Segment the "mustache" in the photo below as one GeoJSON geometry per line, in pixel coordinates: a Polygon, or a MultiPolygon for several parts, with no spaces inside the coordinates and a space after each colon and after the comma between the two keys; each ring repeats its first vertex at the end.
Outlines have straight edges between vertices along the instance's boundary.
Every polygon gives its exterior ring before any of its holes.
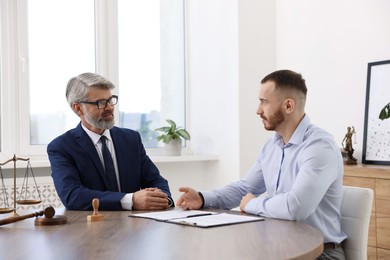
{"type": "Polygon", "coordinates": [[[110,111],[102,113],[101,117],[102,115],[102,117],[109,116],[114,116],[113,112],[110,111]]]}

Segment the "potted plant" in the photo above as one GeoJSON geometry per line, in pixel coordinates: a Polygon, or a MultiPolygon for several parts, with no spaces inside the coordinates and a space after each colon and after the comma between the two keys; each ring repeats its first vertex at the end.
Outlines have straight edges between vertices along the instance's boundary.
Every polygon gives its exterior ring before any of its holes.
{"type": "Polygon", "coordinates": [[[157,131],[162,132],[157,138],[158,141],[162,141],[165,145],[166,149],[166,155],[181,155],[182,143],[182,139],[186,140],[190,140],[190,135],[184,128],[180,127],[178,127],[176,123],[172,120],[167,118],[166,122],[168,122],[169,126],[165,126],[155,129],[157,131]]]}

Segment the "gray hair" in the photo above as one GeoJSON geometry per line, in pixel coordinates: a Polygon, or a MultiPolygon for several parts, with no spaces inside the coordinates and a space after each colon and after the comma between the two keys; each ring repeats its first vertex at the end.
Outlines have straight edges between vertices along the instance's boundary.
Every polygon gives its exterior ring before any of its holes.
{"type": "Polygon", "coordinates": [[[84,73],[70,79],[67,85],[66,91],[66,95],[67,101],[70,106],[73,110],[72,104],[82,101],[86,101],[88,98],[88,92],[90,88],[114,89],[115,85],[107,79],[97,74],[93,73],[84,73]]]}

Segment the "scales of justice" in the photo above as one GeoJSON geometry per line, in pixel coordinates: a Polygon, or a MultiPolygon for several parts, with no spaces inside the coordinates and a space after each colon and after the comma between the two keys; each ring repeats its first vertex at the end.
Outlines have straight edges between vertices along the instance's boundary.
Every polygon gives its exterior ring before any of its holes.
{"type": "Polygon", "coordinates": [[[39,226],[54,225],[64,224],[67,223],[67,216],[55,215],[55,209],[51,206],[46,207],[44,210],[25,215],[21,215],[17,214],[16,209],[16,204],[23,205],[27,205],[40,204],[42,201],[41,197],[30,162],[30,158],[22,158],[14,156],[12,158],[0,164],[0,176],[2,184],[2,193],[3,207],[0,207],[0,214],[12,213],[11,217],[0,219],[0,226],[3,225],[23,220],[29,218],[36,217],[35,221],[35,225],[39,226]],[[9,199],[6,190],[3,173],[1,167],[11,162],[13,162],[13,208],[9,206],[9,199]],[[16,161],[23,161],[27,162],[27,165],[20,193],[18,198],[16,198],[17,191],[16,188],[16,161]],[[29,185],[29,179],[33,180],[34,187],[37,193],[37,198],[28,198],[29,193],[28,189],[29,185]]]}

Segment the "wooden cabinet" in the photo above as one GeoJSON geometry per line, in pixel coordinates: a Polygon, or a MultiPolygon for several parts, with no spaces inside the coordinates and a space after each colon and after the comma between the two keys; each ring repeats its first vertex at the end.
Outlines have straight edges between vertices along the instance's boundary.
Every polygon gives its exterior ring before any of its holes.
{"type": "Polygon", "coordinates": [[[344,185],[349,186],[357,186],[370,188],[374,190],[374,198],[370,223],[368,246],[368,259],[390,259],[390,166],[358,165],[345,165],[344,176],[344,185]]]}

